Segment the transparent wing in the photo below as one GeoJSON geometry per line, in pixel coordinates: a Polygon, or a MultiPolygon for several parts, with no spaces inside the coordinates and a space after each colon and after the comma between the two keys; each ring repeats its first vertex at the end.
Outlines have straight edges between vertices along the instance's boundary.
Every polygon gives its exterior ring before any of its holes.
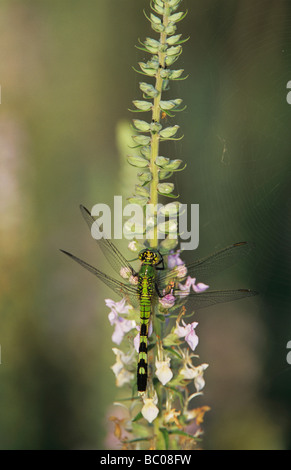
{"type": "Polygon", "coordinates": [[[224,303],[242,299],[253,296],[258,294],[258,292],[252,290],[242,289],[236,290],[226,290],[208,291],[200,293],[191,293],[187,296],[184,291],[175,290],[174,295],[184,301],[187,308],[193,308],[193,310],[196,310],[210,306],[220,303],[224,303]]]}
{"type": "Polygon", "coordinates": [[[123,296],[128,298],[130,302],[133,306],[138,306],[139,303],[137,293],[137,287],[120,282],[100,271],[94,267],[77,257],[70,253],[63,250],[59,250],[61,251],[79,264],[93,274],[109,287],[117,294],[122,297],[123,296]]]}
{"type": "MultiPolygon", "coordinates": [[[[187,276],[195,277],[200,282],[206,282],[218,273],[236,263],[241,258],[249,254],[253,248],[252,244],[245,242],[239,242],[241,243],[236,243],[225,248],[206,257],[197,260],[187,265],[187,276]]],[[[171,270],[167,270],[159,272],[159,283],[160,281],[162,286],[168,278],[171,277],[171,270]]]]}
{"type": "Polygon", "coordinates": [[[104,238],[98,239],[94,237],[94,231],[97,235],[98,231],[96,225],[97,224],[96,220],[84,206],[80,204],[80,209],[84,219],[86,222],[90,230],[93,237],[96,241],[108,261],[116,273],[120,274],[121,268],[127,268],[135,277],[136,273],[130,264],[112,242],[111,240],[104,238]]]}

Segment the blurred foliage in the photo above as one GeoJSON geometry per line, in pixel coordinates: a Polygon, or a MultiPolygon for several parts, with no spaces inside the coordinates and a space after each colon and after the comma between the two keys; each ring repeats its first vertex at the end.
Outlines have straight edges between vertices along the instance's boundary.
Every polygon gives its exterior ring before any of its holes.
{"type": "MultiPolygon", "coordinates": [[[[58,249],[67,249],[105,270],[106,266],[81,219],[78,206],[81,202],[91,207],[98,202],[112,204],[116,188],[126,197],[132,189],[124,172],[124,145],[120,161],[116,133],[120,120],[133,118],[128,111],[132,100],[140,97],[138,87],[139,77],[131,68],[144,55],[133,46],[150,33],[150,28],[141,11],[150,7],[147,0],[76,1],[2,0],[0,20],[0,77],[1,87],[0,142],[0,326],[1,359],[0,376],[0,449],[45,449],[104,448],[108,417],[107,409],[114,399],[116,391],[110,366],[114,361],[104,298],[110,293],[62,256],[58,249]]],[[[211,309],[197,315],[200,344],[198,352],[203,362],[211,363],[206,375],[206,389],[204,399],[212,408],[205,421],[205,448],[248,448],[285,449],[291,447],[291,371],[286,361],[287,341],[291,339],[290,300],[290,106],[286,101],[286,84],[290,80],[291,46],[291,6],[288,0],[208,0],[196,2],[184,0],[189,13],[181,25],[183,35],[191,37],[178,64],[190,75],[187,81],[173,85],[169,95],[182,97],[188,109],[176,117],[186,138],[163,149],[168,157],[185,159],[188,169],[175,179],[182,203],[200,203],[200,244],[197,257],[230,243],[247,239],[256,243],[256,250],[248,261],[217,279],[217,287],[250,287],[261,291],[258,299],[211,309]]],[[[191,260],[197,254],[187,253],[191,260]]]]}

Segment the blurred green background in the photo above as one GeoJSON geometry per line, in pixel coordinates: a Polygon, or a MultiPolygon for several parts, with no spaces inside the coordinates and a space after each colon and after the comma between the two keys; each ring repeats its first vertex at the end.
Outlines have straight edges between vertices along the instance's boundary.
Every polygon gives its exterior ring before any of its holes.
{"type": "MultiPolygon", "coordinates": [[[[124,162],[120,156],[117,134],[120,121],[133,118],[128,109],[132,100],[142,98],[137,84],[145,79],[130,68],[146,56],[134,47],[140,37],[154,36],[142,12],[143,7],[149,12],[149,0],[49,0],[2,0],[0,10],[0,72],[1,94],[0,121],[0,287],[1,302],[0,323],[1,364],[0,371],[0,449],[45,449],[102,448],[109,445],[106,437],[111,404],[116,396],[114,377],[110,367],[114,362],[111,339],[112,330],[108,322],[104,299],[112,294],[87,273],[64,257],[57,249],[67,249],[105,270],[107,266],[94,243],[81,217],[78,206],[82,202],[90,208],[99,201],[112,205],[114,194],[131,195],[135,181],[125,177],[124,162]]],[[[200,245],[196,253],[187,253],[187,259],[205,255],[231,243],[246,240],[255,242],[256,248],[249,259],[218,277],[215,287],[243,287],[258,289],[260,297],[209,309],[197,314],[200,343],[197,351],[202,361],[208,363],[205,393],[195,405],[210,405],[212,409],[205,418],[204,449],[291,449],[291,366],[287,362],[287,342],[291,340],[290,291],[290,140],[291,106],[286,102],[287,83],[291,78],[291,5],[289,0],[185,0],[182,7],[190,10],[185,20],[178,24],[179,31],[190,38],[178,63],[190,77],[185,81],[173,83],[167,98],[182,98],[188,109],[172,122],[179,124],[185,137],[182,141],[161,148],[162,155],[185,160],[188,168],[174,179],[182,203],[200,203],[200,245]]]]}

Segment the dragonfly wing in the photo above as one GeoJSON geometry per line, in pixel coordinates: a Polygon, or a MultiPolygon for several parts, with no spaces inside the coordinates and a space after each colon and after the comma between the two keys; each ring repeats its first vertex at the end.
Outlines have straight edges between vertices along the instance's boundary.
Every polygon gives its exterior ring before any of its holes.
{"type": "Polygon", "coordinates": [[[228,290],[206,291],[207,292],[185,294],[185,291],[180,291],[178,290],[174,291],[174,295],[182,300],[186,299],[186,306],[192,308],[196,310],[217,304],[218,303],[224,303],[233,301],[253,296],[259,294],[255,291],[246,289],[238,289],[236,290],[228,290]]]}
{"type": "Polygon", "coordinates": [[[137,274],[131,265],[112,242],[110,239],[104,238],[98,239],[98,234],[101,233],[97,230],[98,225],[96,220],[86,208],[82,205],[80,205],[80,209],[84,219],[86,222],[91,232],[92,237],[95,239],[108,261],[116,273],[120,274],[121,268],[127,268],[131,273],[134,277],[137,274]],[[95,232],[96,238],[94,235],[95,232]]]}
{"type": "MultiPolygon", "coordinates": [[[[253,248],[252,244],[245,242],[239,242],[231,245],[206,257],[199,259],[188,265],[186,265],[187,269],[187,276],[195,277],[199,282],[201,281],[206,282],[218,273],[236,263],[240,258],[249,254],[253,248]]],[[[163,271],[159,276],[159,280],[162,284],[167,278],[171,277],[172,270],[163,271]]]]}
{"type": "Polygon", "coordinates": [[[138,306],[139,304],[137,294],[137,290],[136,286],[128,285],[118,281],[102,272],[97,269],[79,258],[70,253],[63,250],[59,250],[61,251],[79,264],[93,274],[109,287],[117,294],[120,296],[128,297],[133,306],[138,306]]]}

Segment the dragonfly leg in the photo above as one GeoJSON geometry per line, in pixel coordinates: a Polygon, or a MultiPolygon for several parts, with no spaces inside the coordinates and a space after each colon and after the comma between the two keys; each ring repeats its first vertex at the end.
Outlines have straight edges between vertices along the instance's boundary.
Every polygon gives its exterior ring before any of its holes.
{"type": "Polygon", "coordinates": [[[158,270],[164,270],[165,268],[164,264],[164,260],[162,256],[159,251],[158,252],[160,256],[160,260],[156,266],[154,267],[158,270]],[[161,264],[163,265],[161,267],[157,267],[161,264]]]}
{"type": "Polygon", "coordinates": [[[155,283],[155,287],[157,294],[159,298],[163,298],[164,296],[159,290],[158,285],[159,284],[155,283]]]}

